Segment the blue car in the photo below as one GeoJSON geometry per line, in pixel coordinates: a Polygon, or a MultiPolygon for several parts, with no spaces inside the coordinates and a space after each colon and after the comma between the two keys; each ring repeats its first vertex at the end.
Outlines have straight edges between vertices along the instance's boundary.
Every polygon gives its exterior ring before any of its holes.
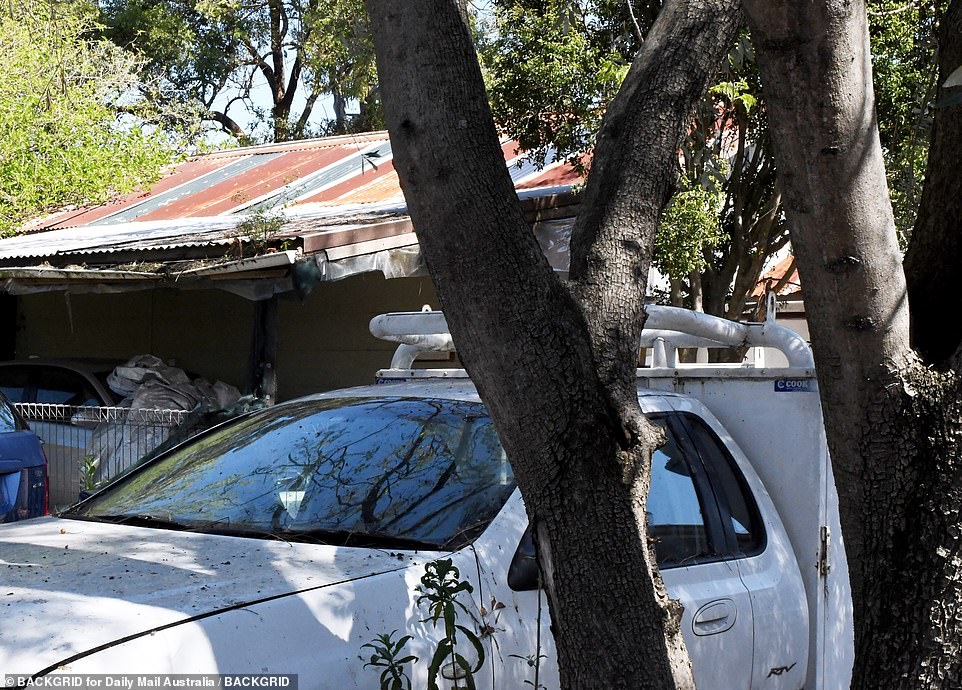
{"type": "Polygon", "coordinates": [[[48,513],[48,494],[47,461],[39,439],[29,428],[6,398],[0,392],[0,524],[44,515],[48,513]]]}

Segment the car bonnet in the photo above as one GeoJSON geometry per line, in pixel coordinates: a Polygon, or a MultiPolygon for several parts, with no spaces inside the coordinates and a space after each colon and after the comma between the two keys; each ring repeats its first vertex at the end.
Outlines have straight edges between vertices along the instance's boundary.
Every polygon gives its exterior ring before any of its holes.
{"type": "Polygon", "coordinates": [[[329,586],[404,568],[430,560],[430,554],[251,539],[52,518],[44,518],[0,527],[0,669],[32,674],[89,650],[133,636],[268,599],[329,586]]]}

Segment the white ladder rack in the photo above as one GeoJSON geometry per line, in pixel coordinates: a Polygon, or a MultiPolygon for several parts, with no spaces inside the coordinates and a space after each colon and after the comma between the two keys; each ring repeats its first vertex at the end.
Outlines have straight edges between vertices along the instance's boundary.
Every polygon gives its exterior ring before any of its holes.
{"type": "MultiPolygon", "coordinates": [[[[766,321],[742,323],[680,308],[655,305],[647,305],[648,319],[641,337],[641,347],[652,348],[652,369],[639,369],[639,375],[648,375],[655,369],[707,368],[705,364],[682,364],[677,361],[677,349],[684,348],[768,347],[778,350],[786,357],[789,370],[813,370],[814,362],[811,350],[802,335],[775,323],[775,299],[770,295],[766,321]]],[[[379,376],[419,371],[421,377],[464,377],[463,370],[446,369],[412,370],[414,362],[422,352],[456,352],[443,312],[425,307],[421,312],[398,312],[379,315],[372,319],[369,326],[370,332],[379,339],[399,343],[388,370],[380,370],[379,376]]],[[[738,369],[754,369],[753,364],[737,364],[738,369]]],[[[714,369],[722,368],[717,365],[709,365],[714,369]]]]}

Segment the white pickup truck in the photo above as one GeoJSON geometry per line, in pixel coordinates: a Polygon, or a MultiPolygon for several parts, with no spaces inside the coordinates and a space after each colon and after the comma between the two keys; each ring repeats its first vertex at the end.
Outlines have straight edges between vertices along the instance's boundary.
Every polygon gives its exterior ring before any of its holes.
{"type": "MultiPolygon", "coordinates": [[[[403,652],[420,658],[405,666],[415,688],[423,687],[438,634],[424,619],[416,588],[428,562],[449,557],[474,590],[463,598],[486,650],[486,663],[475,679],[480,688],[519,688],[534,680],[531,661],[540,657],[538,684],[553,690],[559,684],[544,595],[539,591],[523,504],[489,418],[462,370],[413,368],[418,350],[451,348],[442,315],[436,312],[385,315],[372,321],[372,333],[401,343],[391,368],[378,372],[378,384],[299,399],[221,425],[130,472],[59,518],[43,518],[0,528],[0,673],[29,677],[71,673],[297,673],[299,688],[377,688],[378,670],[363,666],[371,652],[362,647],[380,633],[412,634],[403,652]]],[[[679,310],[652,307],[645,343],[653,352],[652,367],[639,369],[639,399],[646,415],[666,429],[669,442],[655,454],[648,510],[658,560],[669,591],[685,605],[683,627],[699,690],[846,688],[852,663],[851,605],[835,495],[810,353],[802,338],[772,323],[743,325],[679,310]],[[787,369],[677,364],[675,347],[774,346],[789,359],[787,369]]]]}

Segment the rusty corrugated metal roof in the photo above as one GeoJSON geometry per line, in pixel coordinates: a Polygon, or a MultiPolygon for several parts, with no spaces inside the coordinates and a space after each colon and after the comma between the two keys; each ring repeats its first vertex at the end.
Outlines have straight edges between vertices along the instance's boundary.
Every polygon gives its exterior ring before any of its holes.
{"type": "MultiPolygon", "coordinates": [[[[416,242],[393,161],[393,154],[387,132],[232,149],[200,156],[172,167],[149,191],[130,194],[104,205],[67,211],[30,223],[20,235],[0,241],[0,268],[75,265],[105,267],[148,261],[216,260],[235,253],[262,253],[291,249],[306,255],[322,252],[339,254],[363,253],[374,247],[416,242]],[[281,220],[281,226],[264,237],[246,222],[255,212],[273,210],[281,220]]],[[[571,164],[551,160],[542,168],[521,157],[513,140],[501,142],[509,171],[530,221],[537,222],[574,216],[579,198],[570,189],[582,180],[571,164]]]]}
{"type": "Polygon", "coordinates": [[[801,294],[801,285],[794,255],[790,254],[778,262],[762,275],[752,291],[751,296],[756,298],[763,297],[770,291],[776,291],[777,297],[784,297],[801,294]]]}
{"type": "MultiPolygon", "coordinates": [[[[32,222],[23,228],[26,233],[91,226],[102,226],[147,221],[168,221],[237,214],[283,206],[289,209],[305,204],[373,204],[390,201],[404,202],[394,165],[390,142],[386,132],[362,134],[232,149],[203,155],[172,167],[166,175],[148,190],[131,194],[99,206],[67,211],[32,222]]],[[[518,153],[515,141],[503,141],[502,148],[511,176],[519,190],[577,184],[581,178],[571,165],[549,159],[547,167],[540,169],[518,153]]]]}

